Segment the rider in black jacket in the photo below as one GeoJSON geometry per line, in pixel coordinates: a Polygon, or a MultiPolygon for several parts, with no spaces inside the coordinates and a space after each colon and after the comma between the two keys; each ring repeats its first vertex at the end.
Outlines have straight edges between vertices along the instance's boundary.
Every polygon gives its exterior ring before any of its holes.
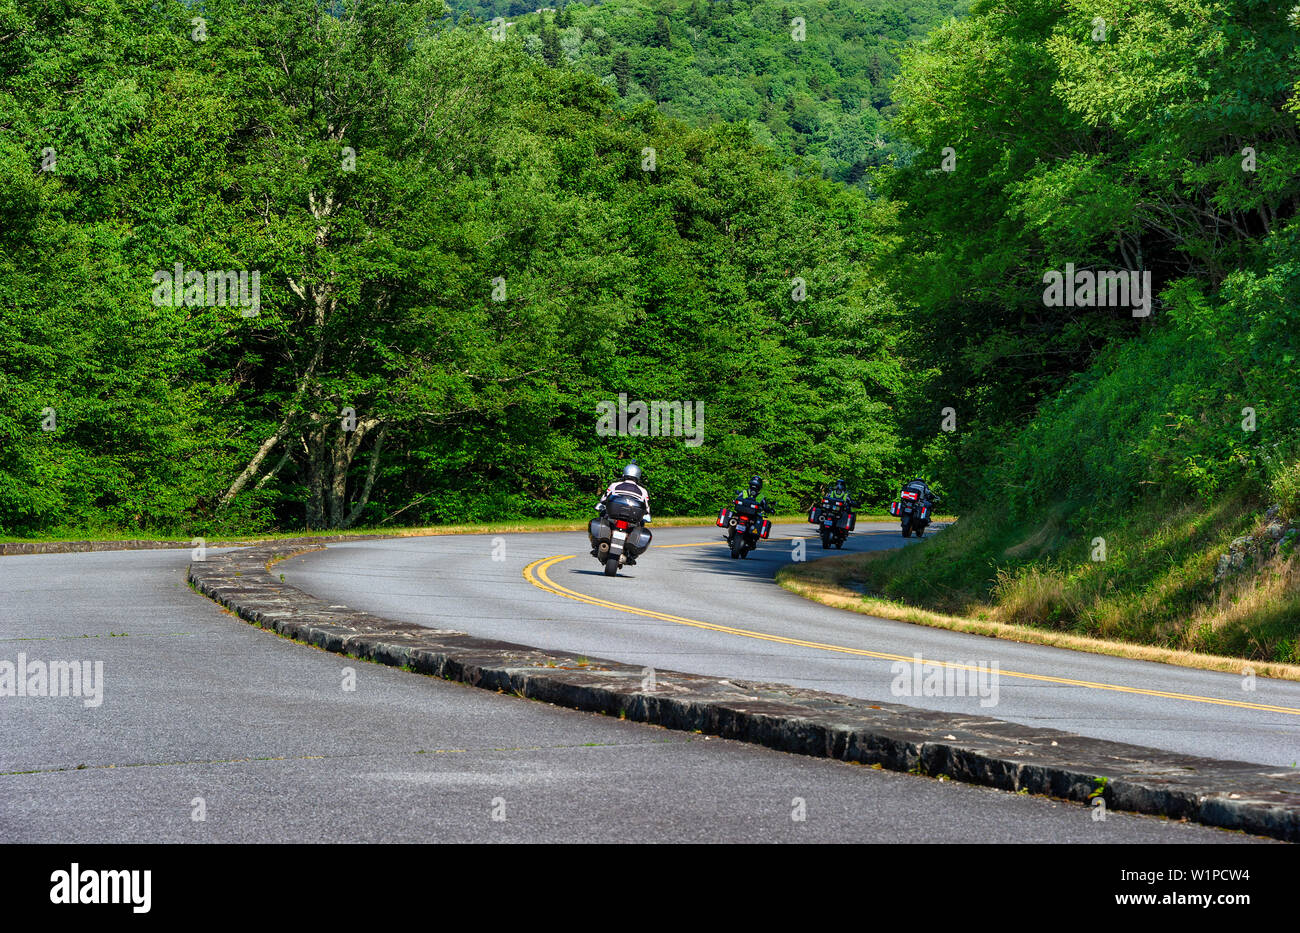
{"type": "Polygon", "coordinates": [[[903,488],[917,491],[921,496],[922,500],[933,507],[939,500],[925,480],[919,477],[915,477],[903,486],[903,488]]]}

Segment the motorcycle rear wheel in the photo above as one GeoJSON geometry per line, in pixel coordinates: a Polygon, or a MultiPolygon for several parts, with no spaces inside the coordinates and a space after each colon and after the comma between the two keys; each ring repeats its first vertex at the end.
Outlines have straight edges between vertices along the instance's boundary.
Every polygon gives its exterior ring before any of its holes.
{"type": "Polygon", "coordinates": [[[909,519],[909,522],[902,524],[902,536],[905,538],[909,538],[911,535],[911,524],[909,519]]]}
{"type": "Polygon", "coordinates": [[[610,576],[616,576],[619,568],[619,561],[617,557],[610,556],[605,563],[605,575],[610,576]]]}

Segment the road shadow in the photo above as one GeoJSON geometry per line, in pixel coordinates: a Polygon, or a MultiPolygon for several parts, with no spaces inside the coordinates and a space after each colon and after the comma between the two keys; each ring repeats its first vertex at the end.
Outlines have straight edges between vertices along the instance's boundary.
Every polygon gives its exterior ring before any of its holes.
{"type": "MultiPolygon", "coordinates": [[[[775,585],[775,574],[779,568],[791,562],[795,553],[793,538],[803,539],[804,561],[811,561],[826,557],[886,549],[917,543],[917,538],[902,539],[899,529],[892,524],[886,525],[877,524],[852,532],[842,548],[823,549],[815,527],[785,526],[774,528],[772,537],[761,541],[757,549],[744,558],[732,558],[724,535],[718,529],[716,543],[685,547],[678,545],[653,545],[641,560],[660,561],[670,554],[692,570],[738,577],[775,585]]],[[[565,572],[583,576],[605,577],[604,571],[592,562],[590,566],[571,566],[565,572]]],[[[638,575],[622,569],[616,579],[636,580],[638,575]]],[[[939,529],[939,525],[933,525],[927,537],[939,529]]]]}
{"type": "MultiPolygon", "coordinates": [[[[592,569],[581,569],[575,566],[568,568],[567,572],[576,575],[604,577],[608,576],[602,570],[592,569]]],[[[630,573],[621,568],[615,578],[636,579],[636,574],[630,573]]]]}
{"type": "MultiPolygon", "coordinates": [[[[692,548],[680,558],[694,569],[746,578],[774,584],[777,569],[793,561],[795,551],[793,538],[803,538],[804,561],[812,561],[825,557],[890,549],[917,543],[917,538],[903,539],[898,526],[873,523],[874,527],[862,528],[850,534],[842,549],[833,548],[823,549],[816,527],[784,526],[773,530],[773,537],[762,541],[757,549],[744,558],[733,559],[724,537],[719,533],[717,544],[692,548]]],[[[936,524],[928,532],[926,538],[944,527],[936,524]]]]}

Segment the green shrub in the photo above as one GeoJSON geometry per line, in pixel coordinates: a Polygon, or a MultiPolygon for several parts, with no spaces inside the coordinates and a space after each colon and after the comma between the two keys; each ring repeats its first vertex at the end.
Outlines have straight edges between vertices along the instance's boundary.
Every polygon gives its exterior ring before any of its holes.
{"type": "Polygon", "coordinates": [[[1293,519],[1300,516],[1300,459],[1285,464],[1272,478],[1270,485],[1270,491],[1284,518],[1293,519]]]}

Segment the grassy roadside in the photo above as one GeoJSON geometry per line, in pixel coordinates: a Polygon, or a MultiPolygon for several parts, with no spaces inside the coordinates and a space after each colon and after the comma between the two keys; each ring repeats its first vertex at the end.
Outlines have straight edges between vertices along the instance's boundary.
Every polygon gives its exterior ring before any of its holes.
{"type": "Polygon", "coordinates": [[[1300,570],[1294,555],[1278,552],[1219,582],[1214,571],[1230,543],[1243,537],[1264,540],[1265,521],[1248,498],[1228,495],[1213,508],[1160,505],[1136,510],[1104,524],[1070,522],[1064,510],[1057,510],[1030,524],[1008,525],[974,515],[931,539],[899,550],[837,556],[782,568],[776,579],[788,590],[829,605],[869,615],[992,637],[1239,674],[1248,666],[1259,675],[1300,681],[1295,645],[1300,626],[1300,570]],[[1105,539],[1104,555],[1098,554],[1098,539],[1105,539]]]}

